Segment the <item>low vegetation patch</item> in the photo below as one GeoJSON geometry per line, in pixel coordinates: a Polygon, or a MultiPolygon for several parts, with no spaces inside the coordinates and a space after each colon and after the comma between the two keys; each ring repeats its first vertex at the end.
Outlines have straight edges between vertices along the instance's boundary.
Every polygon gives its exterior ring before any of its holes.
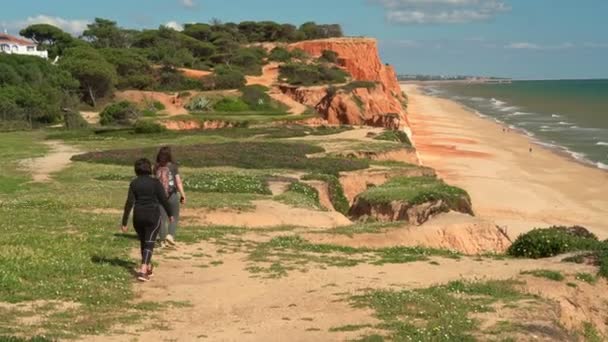
{"type": "Polygon", "coordinates": [[[276,199],[286,203],[293,206],[298,207],[317,209],[321,208],[318,191],[314,188],[304,183],[300,182],[292,182],[289,187],[287,191],[276,198],[276,199]]]}
{"type": "Polygon", "coordinates": [[[600,249],[603,245],[595,236],[584,233],[578,234],[572,230],[570,230],[566,227],[552,227],[550,228],[533,230],[525,234],[520,235],[508,249],[507,254],[516,257],[534,258],[533,259],[550,257],[570,252],[581,251],[588,251],[600,249]]]}
{"type": "Polygon", "coordinates": [[[412,144],[408,136],[404,131],[400,130],[387,130],[382,133],[374,138],[376,140],[380,140],[398,142],[402,143],[409,147],[412,147],[412,144]]]}
{"type": "Polygon", "coordinates": [[[526,275],[531,275],[535,277],[542,278],[544,278],[555,281],[562,281],[566,278],[564,276],[561,272],[557,271],[540,269],[538,270],[527,271],[521,272],[521,274],[526,275]]]}
{"type": "Polygon", "coordinates": [[[136,105],[127,101],[123,101],[121,102],[115,103],[108,106],[100,113],[100,125],[130,125],[134,124],[141,114],[138,109],[136,105]]]}
{"type": "Polygon", "coordinates": [[[335,210],[345,215],[347,214],[350,208],[350,204],[344,193],[344,190],[337,176],[329,174],[310,174],[305,176],[301,179],[306,180],[318,180],[326,182],[328,185],[328,189],[330,200],[335,210]]]}
{"type": "Polygon", "coordinates": [[[360,89],[362,88],[370,90],[375,89],[378,85],[378,83],[370,81],[353,81],[342,87],[340,88],[347,92],[351,92],[356,89],[360,89]]]}
{"type": "Polygon", "coordinates": [[[137,134],[156,134],[165,132],[167,130],[166,127],[156,122],[147,120],[138,120],[134,125],[134,132],[137,134]]]}
{"type": "Polygon", "coordinates": [[[238,174],[234,173],[220,172],[210,172],[208,173],[197,173],[189,175],[184,179],[184,186],[188,191],[224,193],[246,193],[268,195],[272,194],[267,184],[263,177],[238,174]]]}
{"type": "Polygon", "coordinates": [[[369,308],[375,311],[375,316],[383,322],[373,327],[386,331],[386,336],[376,335],[365,337],[362,341],[383,341],[385,337],[390,340],[397,341],[473,341],[477,340],[475,336],[479,336],[480,322],[472,316],[477,313],[493,311],[492,305],[498,303],[508,303],[531,298],[515,290],[517,283],[513,281],[489,281],[480,283],[460,281],[456,281],[440,286],[436,286],[425,289],[396,291],[392,290],[372,290],[365,294],[353,296],[349,300],[354,307],[361,308],[369,308]]]}
{"type": "MultiPolygon", "coordinates": [[[[183,166],[195,167],[231,166],[249,169],[289,169],[308,170],[314,172],[333,174],[343,171],[364,169],[369,166],[368,162],[363,160],[352,160],[336,158],[306,158],[307,154],[319,153],[324,152],[322,148],[308,144],[296,143],[254,142],[229,142],[231,143],[176,146],[173,149],[174,154],[183,166]]],[[[107,164],[130,165],[138,158],[145,157],[151,158],[156,152],[156,147],[135,149],[113,150],[98,152],[91,152],[72,157],[73,161],[81,161],[107,164]]]]}
{"type": "Polygon", "coordinates": [[[382,185],[371,188],[359,195],[363,199],[372,204],[387,204],[396,201],[405,202],[414,205],[440,200],[445,201],[450,207],[455,208],[459,207],[463,198],[470,202],[469,195],[462,189],[448,185],[439,179],[434,177],[397,177],[382,185]]]}

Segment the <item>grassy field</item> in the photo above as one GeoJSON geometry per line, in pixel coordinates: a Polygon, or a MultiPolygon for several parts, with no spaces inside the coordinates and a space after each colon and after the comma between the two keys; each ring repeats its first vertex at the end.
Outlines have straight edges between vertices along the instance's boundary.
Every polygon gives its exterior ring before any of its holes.
{"type": "MultiPolygon", "coordinates": [[[[142,299],[134,287],[133,270],[139,261],[132,256],[137,244],[135,234],[118,234],[119,221],[129,182],[132,178],[132,160],[140,156],[152,157],[157,146],[171,143],[181,164],[187,192],[189,210],[227,210],[234,214],[254,210],[257,200],[277,201],[323,213],[317,190],[305,184],[308,179],[328,183],[330,199],[337,212],[348,213],[349,205],[337,176],[342,171],[379,167],[406,171],[416,166],[395,162],[371,162],[367,160],[337,157],[311,158],[324,149],[314,142],[295,142],[285,139],[313,135],[320,140],[326,135],[339,133],[352,128],[312,128],[292,126],[282,128],[225,129],[209,132],[163,133],[138,136],[127,130],[85,131],[70,132],[54,130],[0,134],[2,173],[0,180],[0,266],[0,342],[39,336],[38,341],[73,338],[121,332],[144,321],[159,322],[163,312],[191,306],[190,302],[160,299],[153,301],[142,299]],[[60,140],[82,150],[68,167],[52,175],[52,182],[33,183],[20,161],[49,153],[48,140],[60,140]],[[278,179],[291,182],[284,193],[272,196],[269,183],[278,179]]],[[[203,242],[213,245],[213,249],[176,257],[182,261],[222,273],[226,258],[238,255],[243,264],[241,271],[251,279],[265,283],[270,292],[275,283],[301,273],[331,269],[338,270],[418,263],[439,268],[444,260],[470,262],[471,258],[449,250],[401,246],[383,248],[349,247],[337,244],[311,242],[304,234],[354,237],[361,234],[378,234],[403,227],[392,223],[356,222],[352,225],[319,231],[296,227],[280,226],[256,230],[218,225],[202,225],[185,221],[180,232],[180,242],[195,246],[203,242]]],[[[497,305],[521,305],[525,310],[528,300],[544,302],[521,291],[518,282],[485,280],[473,282],[458,281],[416,290],[375,288],[361,289],[342,298],[353,308],[368,308],[381,323],[354,322],[329,329],[330,333],[360,333],[362,341],[407,340],[435,341],[484,340],[488,333],[475,315],[490,311],[497,305]]],[[[372,188],[364,195],[375,201],[403,199],[416,203],[439,196],[447,201],[467,194],[432,177],[424,178],[397,178],[383,186],[372,188]]],[[[572,283],[598,286],[602,279],[584,271],[570,276],[549,268],[526,272],[522,277],[539,277],[561,283],[572,283]]],[[[522,329],[505,323],[492,327],[498,336],[507,338],[522,329]]],[[[600,336],[591,324],[581,334],[600,336]]],[[[160,250],[161,260],[173,260],[160,250]]],[[[378,140],[379,149],[387,142],[378,140]]]]}

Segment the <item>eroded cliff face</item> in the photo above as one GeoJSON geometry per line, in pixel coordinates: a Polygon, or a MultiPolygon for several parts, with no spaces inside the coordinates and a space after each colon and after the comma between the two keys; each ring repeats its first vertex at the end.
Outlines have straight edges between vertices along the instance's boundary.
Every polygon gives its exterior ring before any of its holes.
{"type": "Polygon", "coordinates": [[[282,87],[283,92],[291,96],[297,101],[315,108],[332,124],[341,124],[364,125],[391,127],[409,127],[402,103],[404,99],[395,72],[393,68],[382,63],[380,59],[376,40],[368,38],[335,38],[300,42],[290,45],[292,49],[302,49],[314,57],[320,56],[324,50],[330,50],[338,53],[338,64],[350,73],[354,80],[376,82],[377,86],[373,88],[357,88],[351,91],[336,89],[331,90],[326,87],[314,87],[306,88],[282,87]]]}

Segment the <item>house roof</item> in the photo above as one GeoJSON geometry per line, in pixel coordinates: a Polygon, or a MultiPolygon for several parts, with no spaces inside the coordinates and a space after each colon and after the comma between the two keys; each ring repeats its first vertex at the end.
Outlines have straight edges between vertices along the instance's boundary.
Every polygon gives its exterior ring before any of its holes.
{"type": "Polygon", "coordinates": [[[9,35],[8,34],[0,33],[0,43],[7,42],[21,45],[32,46],[36,44],[32,42],[24,39],[9,35]]]}

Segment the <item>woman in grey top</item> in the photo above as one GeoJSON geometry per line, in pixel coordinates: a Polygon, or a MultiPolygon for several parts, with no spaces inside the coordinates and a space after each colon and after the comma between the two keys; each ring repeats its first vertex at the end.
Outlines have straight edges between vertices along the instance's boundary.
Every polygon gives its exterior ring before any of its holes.
{"type": "Polygon", "coordinates": [[[174,220],[168,223],[167,213],[161,207],[161,212],[163,220],[160,236],[161,245],[166,242],[171,245],[175,245],[175,240],[179,218],[180,204],[186,204],[186,197],[178,167],[173,158],[170,147],[161,147],[157,155],[154,171],[156,177],[160,182],[165,190],[174,220]]]}

